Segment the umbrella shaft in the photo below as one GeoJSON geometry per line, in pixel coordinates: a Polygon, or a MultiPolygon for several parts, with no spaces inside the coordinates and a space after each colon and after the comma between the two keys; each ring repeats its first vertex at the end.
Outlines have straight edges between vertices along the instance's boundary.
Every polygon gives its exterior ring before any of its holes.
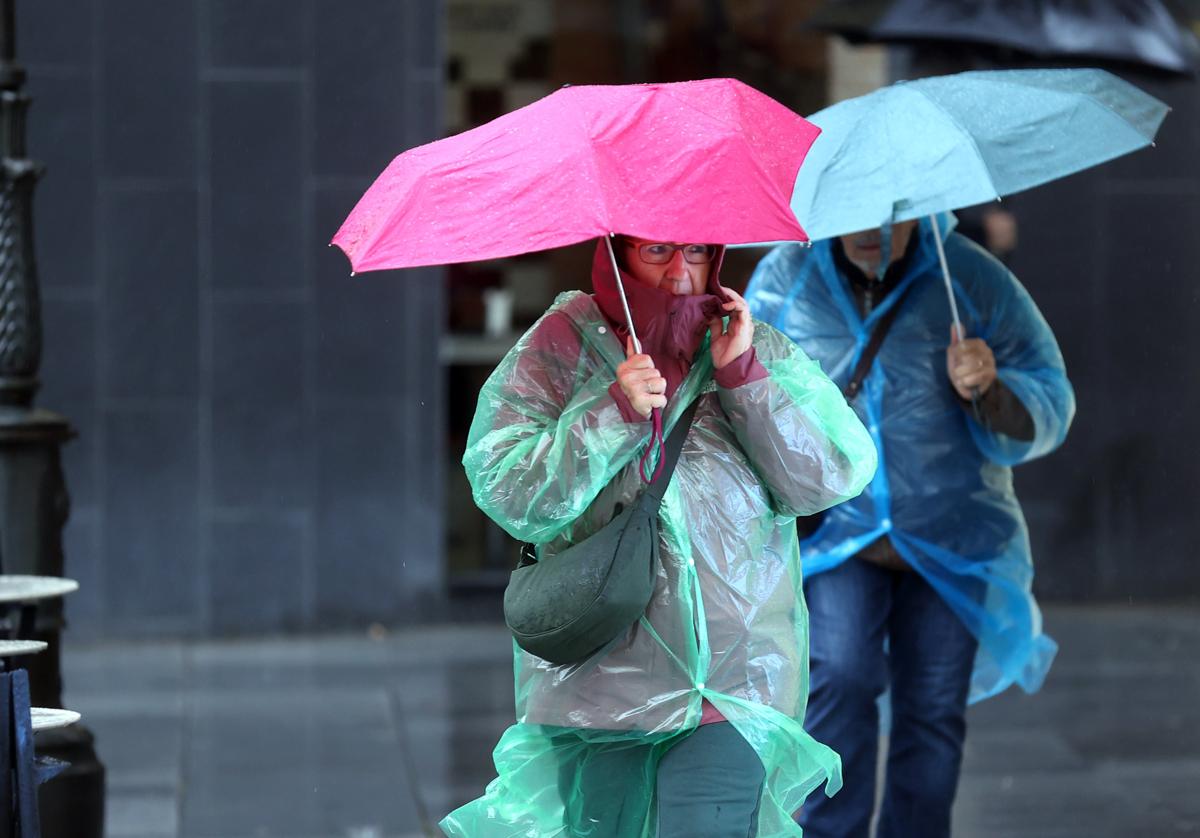
{"type": "Polygon", "coordinates": [[[629,332],[633,342],[635,352],[641,354],[642,350],[640,342],[637,336],[626,296],[623,287],[622,276],[615,258],[615,253],[611,243],[613,234],[609,233],[605,238],[616,281],[616,285],[620,296],[629,332]]]}
{"type": "Polygon", "coordinates": [[[956,332],[960,340],[966,338],[960,318],[953,289],[938,219],[936,213],[930,215],[936,247],[956,332]]]}

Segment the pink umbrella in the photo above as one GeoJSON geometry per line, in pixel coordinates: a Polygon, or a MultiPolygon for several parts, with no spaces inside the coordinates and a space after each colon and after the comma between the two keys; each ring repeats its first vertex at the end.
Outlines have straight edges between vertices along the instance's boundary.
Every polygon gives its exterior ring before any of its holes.
{"type": "Polygon", "coordinates": [[[731,244],[778,240],[808,240],[789,207],[797,170],[820,130],[766,95],[731,78],[680,83],[567,87],[473,130],[409,150],[397,156],[361,199],[332,240],[349,256],[354,272],[490,259],[563,246],[619,232],[651,240],[731,244]]]}
{"type": "MultiPolygon", "coordinates": [[[[656,241],[728,244],[808,239],[789,206],[798,169],[820,129],[770,98],[734,79],[716,79],[672,84],[568,87],[472,130],[400,154],[365,193],[332,240],[349,256],[354,272],[500,258],[605,237],[635,350],[641,352],[610,240],[618,232],[656,241]]],[[[662,447],[661,413],[653,411],[653,439],[662,447]]]]}

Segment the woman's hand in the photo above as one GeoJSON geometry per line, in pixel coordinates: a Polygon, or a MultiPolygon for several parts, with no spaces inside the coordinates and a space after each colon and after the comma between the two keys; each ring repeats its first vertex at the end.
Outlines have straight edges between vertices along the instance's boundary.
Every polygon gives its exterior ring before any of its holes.
{"type": "Polygon", "coordinates": [[[732,300],[721,306],[730,317],[727,328],[720,316],[709,321],[711,340],[710,346],[713,364],[716,369],[721,369],[741,356],[752,344],[754,328],[748,305],[742,296],[721,285],[721,290],[732,300]]]}
{"type": "Polygon", "coordinates": [[[631,338],[627,338],[626,348],[627,359],[617,367],[617,380],[621,389],[635,411],[644,417],[649,417],[654,408],[662,408],[667,404],[666,392],[667,382],[655,367],[649,354],[635,354],[631,338]]]}

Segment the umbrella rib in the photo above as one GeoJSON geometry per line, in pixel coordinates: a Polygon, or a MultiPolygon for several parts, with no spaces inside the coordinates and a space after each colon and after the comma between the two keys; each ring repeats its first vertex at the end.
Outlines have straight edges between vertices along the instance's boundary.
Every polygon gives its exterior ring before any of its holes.
{"type": "Polygon", "coordinates": [[[660,87],[661,94],[674,99],[685,105],[691,110],[708,118],[715,125],[720,126],[724,126],[728,123],[723,119],[712,113],[707,109],[694,102],[683,99],[677,95],[672,90],[660,87]]]}
{"type": "MultiPolygon", "coordinates": [[[[685,104],[694,112],[705,117],[715,126],[719,128],[725,128],[729,123],[706,108],[700,106],[693,102],[683,100],[671,89],[659,86],[660,94],[670,97],[685,104]]],[[[772,180],[770,174],[763,165],[758,150],[753,148],[748,148],[748,160],[753,163],[756,173],[768,181],[772,180]]],[[[803,159],[790,178],[793,184],[803,163],[803,159]]]]}
{"type": "Polygon", "coordinates": [[[577,128],[580,132],[584,140],[584,144],[587,150],[587,158],[591,165],[592,173],[592,183],[596,186],[599,193],[598,198],[603,210],[605,226],[609,234],[619,232],[612,229],[612,214],[603,190],[599,188],[600,180],[599,173],[600,169],[595,147],[592,141],[592,134],[588,127],[584,124],[582,111],[578,112],[572,112],[564,106],[563,110],[568,112],[574,119],[577,128]]]}
{"type": "Polygon", "coordinates": [[[918,89],[914,91],[943,113],[960,131],[969,141],[970,145],[988,178],[996,198],[1000,197],[991,175],[991,171],[973,135],[955,116],[952,112],[934,99],[918,89]]]}

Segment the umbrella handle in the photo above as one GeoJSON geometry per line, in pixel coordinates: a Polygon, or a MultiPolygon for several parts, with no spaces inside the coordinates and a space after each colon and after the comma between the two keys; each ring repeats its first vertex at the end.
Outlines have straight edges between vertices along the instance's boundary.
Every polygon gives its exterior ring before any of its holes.
{"type": "Polygon", "coordinates": [[[610,233],[605,239],[616,282],[617,287],[622,304],[626,320],[626,324],[633,342],[635,352],[641,355],[642,347],[636,333],[628,303],[624,290],[620,271],[615,258],[615,253],[612,246],[611,241],[615,233],[610,233]]]}

